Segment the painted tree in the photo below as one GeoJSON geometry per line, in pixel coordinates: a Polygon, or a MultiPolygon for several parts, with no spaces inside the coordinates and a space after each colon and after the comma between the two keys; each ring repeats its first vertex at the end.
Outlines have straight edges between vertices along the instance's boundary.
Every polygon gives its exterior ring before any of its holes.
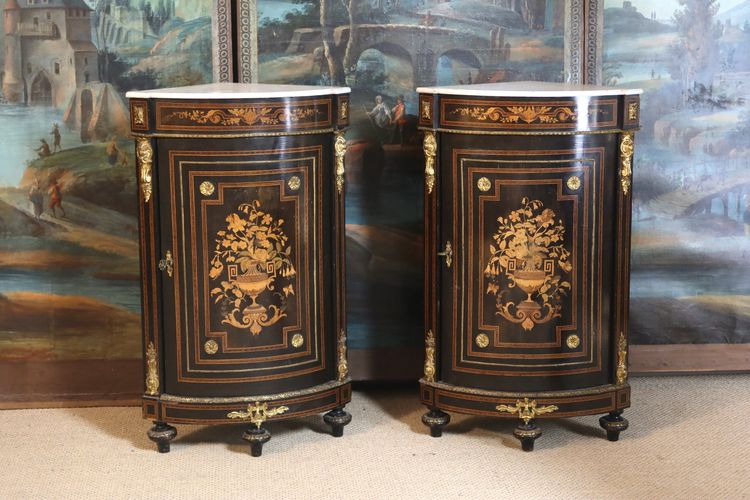
{"type": "Polygon", "coordinates": [[[345,85],[345,75],[342,57],[336,45],[334,35],[334,31],[336,27],[334,9],[334,3],[338,0],[320,0],[320,22],[322,33],[322,38],[324,50],[324,54],[327,62],[331,84],[336,85],[345,85]]]}
{"type": "Polygon", "coordinates": [[[368,0],[320,0],[320,20],[325,57],[328,64],[331,83],[335,85],[346,85],[346,74],[353,74],[356,68],[358,54],[352,53],[358,36],[358,28],[362,15],[362,9],[368,0]],[[338,6],[343,6],[346,11],[349,28],[348,38],[344,47],[336,42],[334,34],[337,16],[335,10],[338,6]]]}
{"type": "Polygon", "coordinates": [[[341,0],[347,10],[349,23],[349,36],[343,58],[343,66],[347,75],[353,75],[356,71],[357,59],[359,55],[353,53],[353,48],[359,36],[358,28],[359,22],[359,16],[363,2],[363,0],[341,0]]]}
{"type": "Polygon", "coordinates": [[[682,81],[686,95],[700,88],[711,89],[714,77],[719,68],[719,40],[722,35],[723,27],[715,19],[720,4],[715,0],[677,0],[682,9],[675,11],[673,20],[678,30],[679,38],[671,47],[674,65],[671,71],[673,78],[678,78],[682,81]]]}

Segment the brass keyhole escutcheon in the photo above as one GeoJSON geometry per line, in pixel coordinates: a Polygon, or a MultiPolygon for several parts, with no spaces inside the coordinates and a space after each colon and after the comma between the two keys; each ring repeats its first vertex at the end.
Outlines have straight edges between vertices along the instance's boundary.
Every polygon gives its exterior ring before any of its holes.
{"type": "Polygon", "coordinates": [[[172,256],[171,251],[167,250],[165,258],[160,260],[158,264],[159,271],[166,271],[168,276],[171,277],[173,276],[173,271],[174,261],[172,256]]]}
{"type": "Polygon", "coordinates": [[[448,268],[450,268],[452,263],[453,255],[453,251],[452,246],[450,241],[446,241],[445,250],[442,252],[438,252],[437,255],[445,258],[445,262],[448,268]]]}

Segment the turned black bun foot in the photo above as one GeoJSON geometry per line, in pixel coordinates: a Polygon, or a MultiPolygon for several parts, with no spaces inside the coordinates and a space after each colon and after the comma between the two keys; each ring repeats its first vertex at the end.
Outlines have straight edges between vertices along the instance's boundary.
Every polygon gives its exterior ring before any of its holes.
{"type": "Polygon", "coordinates": [[[622,414],[622,410],[611,412],[607,415],[600,418],[599,421],[601,427],[606,431],[607,439],[610,441],[614,442],[619,440],[619,434],[628,428],[629,424],[627,420],[621,416],[622,414]]]}
{"type": "Polygon", "coordinates": [[[253,426],[244,431],[242,438],[249,442],[251,450],[251,456],[256,457],[262,456],[263,445],[271,439],[271,433],[266,429],[253,426]]]}
{"type": "Polygon", "coordinates": [[[541,429],[537,426],[533,420],[528,421],[530,422],[520,424],[514,430],[514,436],[521,442],[521,446],[523,451],[529,452],[534,450],[534,441],[542,435],[541,429]]]}
{"type": "Polygon", "coordinates": [[[450,415],[437,409],[431,409],[430,411],[422,416],[422,422],[426,425],[430,427],[430,432],[432,437],[441,437],[443,428],[450,422],[450,415]]]}
{"type": "Polygon", "coordinates": [[[344,427],[351,422],[352,418],[351,414],[343,410],[343,407],[339,407],[323,415],[324,422],[330,426],[331,426],[333,437],[342,437],[343,435],[344,427]]]}
{"type": "Polygon", "coordinates": [[[170,441],[176,437],[177,433],[176,428],[164,422],[155,421],[153,427],[147,431],[147,435],[150,440],[156,443],[158,452],[161,453],[168,453],[170,450],[170,441]]]}

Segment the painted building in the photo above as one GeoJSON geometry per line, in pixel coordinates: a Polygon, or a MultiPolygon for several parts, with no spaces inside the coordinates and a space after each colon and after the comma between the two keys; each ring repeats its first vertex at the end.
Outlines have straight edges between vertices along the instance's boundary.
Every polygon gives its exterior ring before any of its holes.
{"type": "Polygon", "coordinates": [[[143,9],[131,7],[129,2],[125,4],[120,4],[115,0],[102,0],[97,5],[95,16],[95,26],[98,46],[106,50],[115,51],[122,45],[149,38],[154,43],[158,38],[148,21],[147,15],[143,9]]]}
{"type": "Polygon", "coordinates": [[[91,10],[83,0],[6,0],[3,11],[5,36],[4,45],[4,70],[2,74],[2,88],[4,97],[8,102],[47,105],[62,107],[67,105],[76,88],[98,80],[97,48],[91,41],[91,10]]]}

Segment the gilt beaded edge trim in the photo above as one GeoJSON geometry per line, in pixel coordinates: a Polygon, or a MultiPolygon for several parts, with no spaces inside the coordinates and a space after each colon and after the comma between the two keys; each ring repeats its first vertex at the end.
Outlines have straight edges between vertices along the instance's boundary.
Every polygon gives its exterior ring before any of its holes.
{"type": "Polygon", "coordinates": [[[641,128],[635,128],[626,130],[620,129],[614,129],[590,131],[568,131],[540,132],[518,131],[482,131],[438,128],[422,127],[418,127],[418,130],[425,131],[429,131],[454,134],[471,135],[509,135],[548,136],[588,135],[615,134],[620,134],[628,132],[638,132],[641,128]]]}
{"type": "Polygon", "coordinates": [[[331,128],[303,131],[271,132],[273,133],[243,133],[221,134],[184,134],[162,133],[158,132],[150,133],[143,133],[131,132],[129,137],[182,138],[208,138],[215,139],[230,138],[272,137],[291,136],[311,135],[330,134],[337,130],[345,130],[346,127],[331,128]]]}
{"type": "Polygon", "coordinates": [[[542,399],[549,398],[588,395],[592,395],[605,394],[625,389],[630,387],[629,383],[617,384],[612,384],[590,388],[570,391],[546,392],[519,392],[497,391],[470,388],[448,384],[443,382],[429,382],[423,378],[419,380],[423,386],[459,393],[487,396],[509,398],[525,397],[542,399]]]}
{"type": "Polygon", "coordinates": [[[224,397],[219,398],[203,397],[187,397],[165,394],[161,394],[159,398],[161,401],[185,403],[201,403],[205,404],[224,403],[242,403],[280,400],[300,396],[309,395],[344,386],[351,383],[351,379],[347,377],[344,381],[334,381],[322,384],[305,389],[276,394],[252,396],[224,397]]]}

